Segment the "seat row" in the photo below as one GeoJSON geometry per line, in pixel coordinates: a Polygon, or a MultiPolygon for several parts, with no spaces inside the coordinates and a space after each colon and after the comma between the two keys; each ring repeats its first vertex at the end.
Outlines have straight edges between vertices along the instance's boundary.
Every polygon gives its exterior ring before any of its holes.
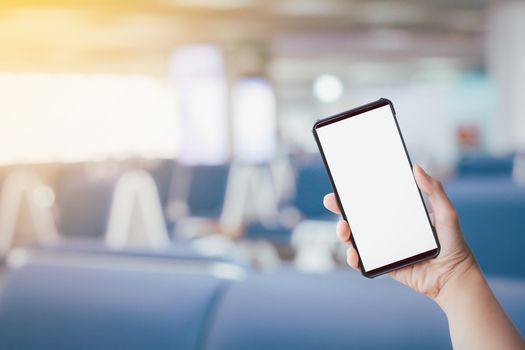
{"type": "MultiPolygon", "coordinates": [[[[290,266],[284,266],[272,271],[261,273],[235,262],[199,257],[181,248],[163,257],[135,251],[107,254],[103,250],[83,251],[64,249],[40,249],[18,250],[11,253],[9,260],[10,269],[0,296],[0,348],[5,349],[231,349],[318,349],[322,348],[369,349],[399,348],[408,349],[442,349],[451,347],[445,316],[432,301],[387,278],[369,280],[348,269],[339,269],[323,274],[307,274],[299,272],[290,266]]],[[[497,278],[490,282],[496,294],[520,330],[525,332],[525,280],[497,278]]]]}

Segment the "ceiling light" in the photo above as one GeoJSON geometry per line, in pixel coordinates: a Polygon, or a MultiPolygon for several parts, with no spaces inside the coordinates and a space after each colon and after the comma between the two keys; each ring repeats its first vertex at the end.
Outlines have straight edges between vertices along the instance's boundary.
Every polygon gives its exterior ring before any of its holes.
{"type": "Polygon", "coordinates": [[[314,82],[313,90],[315,95],[317,99],[324,103],[329,103],[337,101],[342,95],[343,91],[343,84],[340,78],[334,75],[328,74],[323,74],[316,78],[314,82]]]}

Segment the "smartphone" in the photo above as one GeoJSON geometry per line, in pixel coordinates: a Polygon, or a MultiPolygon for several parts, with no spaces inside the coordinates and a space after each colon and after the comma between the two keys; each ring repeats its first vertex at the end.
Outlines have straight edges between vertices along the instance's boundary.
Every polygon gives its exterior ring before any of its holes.
{"type": "Polygon", "coordinates": [[[412,166],[399,127],[392,102],[382,98],[376,101],[316,122],[313,128],[314,135],[333,187],[343,218],[348,221],[352,232],[351,240],[358,253],[361,271],[364,276],[371,278],[437,256],[440,250],[440,245],[412,171],[412,166]]]}

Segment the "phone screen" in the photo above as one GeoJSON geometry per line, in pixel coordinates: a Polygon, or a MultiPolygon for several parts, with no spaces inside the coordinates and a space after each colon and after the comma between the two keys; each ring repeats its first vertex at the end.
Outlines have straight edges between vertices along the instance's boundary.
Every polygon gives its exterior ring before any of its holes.
{"type": "Polygon", "coordinates": [[[425,206],[413,175],[410,163],[390,102],[386,100],[379,100],[377,108],[365,108],[366,112],[355,114],[343,114],[316,124],[315,130],[320,148],[344,213],[350,225],[355,246],[358,251],[364,272],[382,273],[403,265],[420,260],[428,255],[437,255],[438,243],[427,214],[425,206]]]}

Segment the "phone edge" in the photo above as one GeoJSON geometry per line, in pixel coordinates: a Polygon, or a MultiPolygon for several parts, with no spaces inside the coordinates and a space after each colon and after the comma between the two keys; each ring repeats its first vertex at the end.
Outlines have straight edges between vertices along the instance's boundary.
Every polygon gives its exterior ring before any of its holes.
{"type": "Polygon", "coordinates": [[[395,110],[393,104],[389,99],[383,98],[379,98],[378,100],[362,105],[341,113],[325,118],[320,119],[315,122],[312,128],[312,132],[318,148],[331,184],[338,205],[341,210],[341,215],[344,220],[348,221],[345,213],[323,150],[317,132],[317,128],[326,125],[328,125],[341,119],[358,115],[377,108],[388,105],[390,106],[396,127],[402,143],[404,151],[412,173],[412,176],[419,194],[420,199],[424,208],[427,219],[435,240],[437,248],[406,258],[411,259],[417,256],[426,254],[435,250],[431,255],[423,257],[414,261],[409,261],[403,264],[398,265],[397,264],[405,259],[392,263],[396,265],[395,267],[384,269],[381,266],[379,273],[372,273],[365,271],[363,265],[359,251],[355,243],[353,236],[350,237],[351,243],[358,254],[360,271],[363,276],[371,279],[408,266],[417,263],[437,257],[442,249],[435,229],[431,222],[427,207],[422,194],[413,173],[413,166],[402,134],[398,123],[395,110]]]}

